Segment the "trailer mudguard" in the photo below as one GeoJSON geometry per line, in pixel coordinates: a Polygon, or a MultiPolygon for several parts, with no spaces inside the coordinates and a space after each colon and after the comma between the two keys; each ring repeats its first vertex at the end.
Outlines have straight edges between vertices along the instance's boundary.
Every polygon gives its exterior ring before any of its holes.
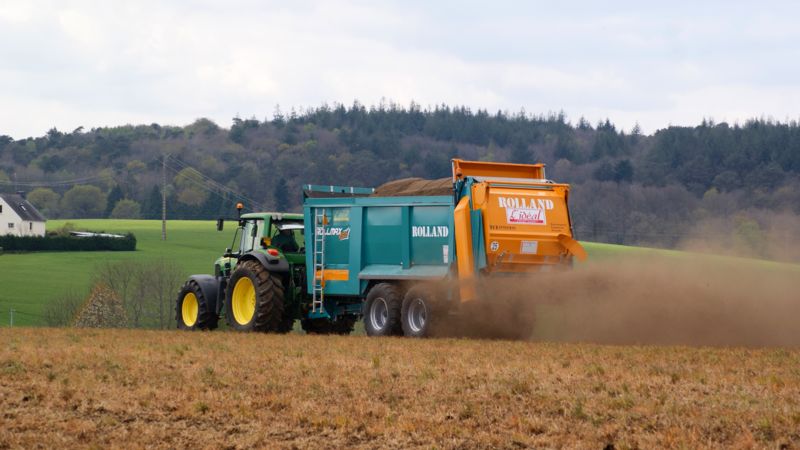
{"type": "Polygon", "coordinates": [[[285,257],[277,257],[256,251],[252,251],[247,253],[239,258],[239,263],[250,260],[255,260],[260,262],[269,272],[280,273],[285,273],[289,272],[289,264],[285,257]]]}
{"type": "Polygon", "coordinates": [[[560,234],[556,237],[561,246],[568,250],[570,254],[574,255],[579,261],[584,262],[587,258],[587,254],[585,250],[582,245],[571,237],[565,234],[560,234]]]}
{"type": "Polygon", "coordinates": [[[217,307],[218,294],[220,289],[221,280],[213,276],[204,274],[198,274],[196,275],[191,275],[188,279],[197,283],[204,297],[209,303],[209,311],[218,312],[217,307]]]}

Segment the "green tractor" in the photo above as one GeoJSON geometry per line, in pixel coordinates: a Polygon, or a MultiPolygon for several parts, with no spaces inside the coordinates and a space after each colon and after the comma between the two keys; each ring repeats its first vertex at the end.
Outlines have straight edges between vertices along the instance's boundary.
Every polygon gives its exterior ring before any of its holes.
{"type": "MultiPolygon", "coordinates": [[[[176,303],[176,319],[178,328],[186,330],[212,330],[217,328],[219,319],[224,317],[229,327],[238,331],[254,331],[276,333],[286,333],[292,330],[296,319],[300,319],[302,329],[308,333],[329,334],[350,334],[358,316],[344,316],[336,318],[310,318],[306,280],[303,214],[273,213],[249,213],[240,215],[232,246],[214,263],[214,275],[191,275],[179,292],[176,303]]],[[[223,219],[219,219],[216,226],[220,232],[223,228],[223,219]]]]}

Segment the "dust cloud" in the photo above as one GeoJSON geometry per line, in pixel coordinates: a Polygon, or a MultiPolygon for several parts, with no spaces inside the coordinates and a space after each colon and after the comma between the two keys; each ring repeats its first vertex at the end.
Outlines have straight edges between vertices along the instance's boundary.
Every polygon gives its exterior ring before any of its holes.
{"type": "Polygon", "coordinates": [[[482,285],[484,299],[469,307],[470,323],[442,328],[444,332],[483,337],[523,339],[557,342],[581,342],[607,344],[636,344],[767,347],[779,346],[800,347],[800,266],[772,263],[763,261],[684,254],[688,256],[662,257],[610,258],[576,266],[575,270],[537,274],[523,280],[507,278],[492,280],[482,285]]]}
{"type": "Polygon", "coordinates": [[[728,218],[712,217],[698,221],[693,227],[692,232],[688,234],[676,245],[677,249],[703,253],[767,259],[784,262],[800,263],[800,237],[797,232],[800,228],[800,216],[791,212],[761,212],[748,214],[741,213],[728,218]],[[758,222],[750,217],[758,217],[758,222]]]}

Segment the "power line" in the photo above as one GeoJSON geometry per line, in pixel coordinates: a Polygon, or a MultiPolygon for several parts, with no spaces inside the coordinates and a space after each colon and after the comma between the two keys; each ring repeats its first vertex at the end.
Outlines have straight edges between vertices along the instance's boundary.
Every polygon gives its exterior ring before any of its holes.
{"type": "MultiPolygon", "coordinates": [[[[214,186],[208,183],[203,180],[192,177],[186,177],[186,181],[197,187],[198,187],[210,193],[220,196],[221,198],[225,198],[225,194],[228,192],[222,192],[214,186]]],[[[177,175],[182,171],[182,169],[174,167],[175,166],[166,165],[166,168],[177,175]]]]}
{"type": "Polygon", "coordinates": [[[85,183],[113,178],[113,174],[105,174],[103,175],[97,175],[77,178],[68,180],[54,181],[12,181],[0,180],[0,185],[28,187],[55,187],[85,183]]]}
{"type": "Polygon", "coordinates": [[[220,183],[191,166],[170,156],[165,159],[166,163],[166,167],[177,174],[188,169],[193,176],[186,177],[186,180],[203,189],[209,192],[217,195],[224,199],[226,194],[232,197],[243,200],[252,205],[254,210],[264,209],[263,205],[259,202],[239,192],[220,183]]]}
{"type": "Polygon", "coordinates": [[[218,182],[212,178],[204,174],[195,168],[175,158],[170,157],[170,159],[183,168],[191,170],[194,173],[198,175],[207,183],[211,186],[221,191],[226,192],[238,198],[240,198],[260,207],[262,206],[260,203],[218,182]]]}
{"type": "MultiPolygon", "coordinates": [[[[238,198],[244,201],[248,202],[248,204],[253,205],[253,210],[263,209],[263,207],[258,203],[254,201],[246,199],[242,196],[235,193],[222,192],[214,187],[199,180],[190,178],[186,179],[192,185],[199,188],[224,200],[234,199],[238,198]]],[[[166,168],[175,173],[179,173],[180,172],[173,167],[168,166],[166,168]]]]}

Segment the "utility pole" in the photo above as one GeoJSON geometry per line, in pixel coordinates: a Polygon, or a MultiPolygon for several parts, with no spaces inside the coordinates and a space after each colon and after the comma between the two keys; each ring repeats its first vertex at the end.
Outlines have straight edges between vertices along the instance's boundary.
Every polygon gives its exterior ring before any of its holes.
{"type": "Polygon", "coordinates": [[[166,184],[166,159],[168,155],[164,155],[162,159],[162,241],[166,240],[166,184]]]}
{"type": "Polygon", "coordinates": [[[13,327],[13,318],[14,310],[12,307],[10,310],[10,327],[13,327]]]}

